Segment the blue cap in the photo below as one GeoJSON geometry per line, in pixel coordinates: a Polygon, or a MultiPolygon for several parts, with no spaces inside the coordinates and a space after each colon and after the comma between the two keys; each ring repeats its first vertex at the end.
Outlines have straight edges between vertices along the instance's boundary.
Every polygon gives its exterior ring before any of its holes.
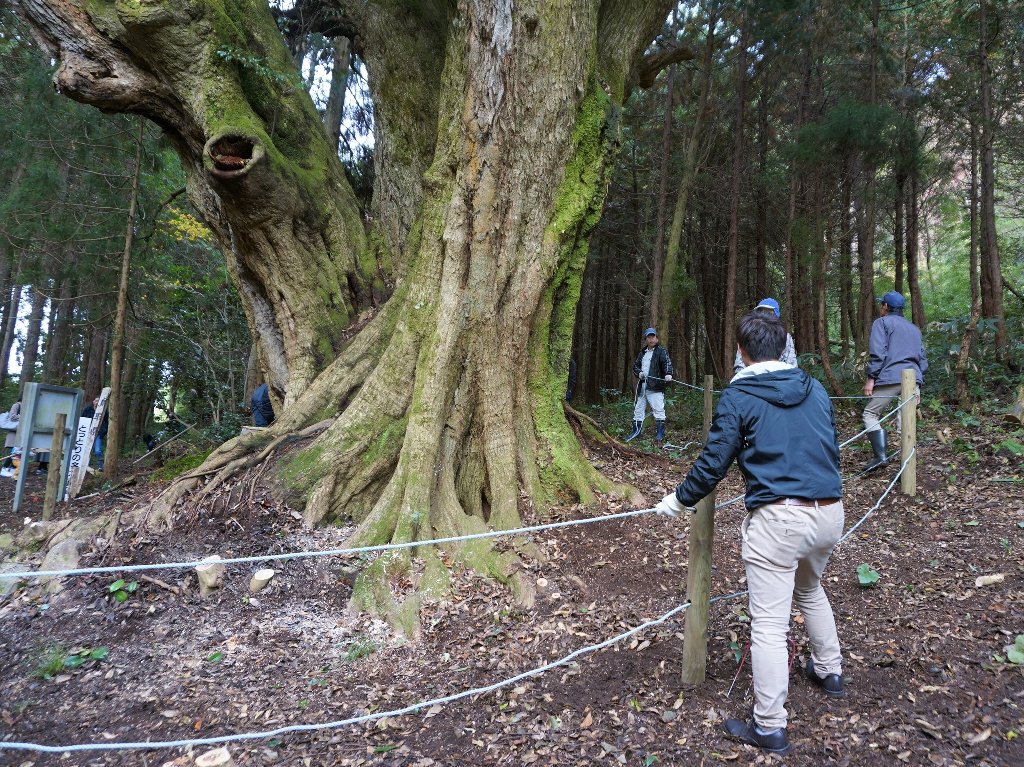
{"type": "Polygon", "coordinates": [[[644,336],[645,338],[651,335],[653,335],[657,336],[657,332],[655,328],[651,327],[648,327],[644,332],[644,336]]]}
{"type": "Polygon", "coordinates": [[[763,298],[755,308],[755,309],[768,308],[772,310],[778,319],[780,316],[780,308],[778,302],[773,298],[763,298]]]}
{"type": "Polygon", "coordinates": [[[880,298],[876,299],[876,301],[887,304],[890,307],[894,309],[902,309],[905,305],[905,301],[904,297],[901,293],[894,291],[889,291],[880,298]]]}

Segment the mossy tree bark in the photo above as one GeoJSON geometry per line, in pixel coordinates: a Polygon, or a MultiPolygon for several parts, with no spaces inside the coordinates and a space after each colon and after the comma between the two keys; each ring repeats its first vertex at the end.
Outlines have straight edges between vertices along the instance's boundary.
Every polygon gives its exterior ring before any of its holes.
{"type": "MultiPolygon", "coordinates": [[[[304,91],[279,84],[291,61],[266,7],[255,0],[163,2],[25,0],[26,13],[62,62],[56,81],[69,95],[106,108],[140,112],[160,123],[174,138],[190,171],[191,196],[222,228],[266,363],[277,348],[283,373],[265,363],[269,376],[286,393],[284,411],[268,433],[229,441],[167,492],[155,509],[158,518],[172,520],[174,504],[187,492],[263,459],[295,434],[314,438],[275,466],[279,485],[304,505],[307,522],[349,516],[359,523],[352,543],[404,542],[519,525],[521,500],[544,507],[565,492],[590,503],[596,491],[618,491],[588,463],[563,411],[572,330],[590,232],[601,212],[623,99],[645,65],[642,48],[656,35],[672,3],[659,0],[565,0],[559,3],[468,0],[445,3],[355,3],[346,18],[361,29],[376,111],[378,184],[372,209],[380,227],[366,229],[318,118],[304,91]],[[361,301],[361,287],[377,273],[372,259],[390,260],[396,281],[390,300],[356,333],[343,333],[361,301]]],[[[391,584],[411,571],[408,555],[378,558],[360,578],[353,598],[359,606],[385,613],[406,630],[415,630],[419,594],[444,588],[446,567],[426,550],[416,593],[399,605],[391,584]]],[[[453,552],[469,565],[515,584],[515,559],[476,541],[453,552]]]]}

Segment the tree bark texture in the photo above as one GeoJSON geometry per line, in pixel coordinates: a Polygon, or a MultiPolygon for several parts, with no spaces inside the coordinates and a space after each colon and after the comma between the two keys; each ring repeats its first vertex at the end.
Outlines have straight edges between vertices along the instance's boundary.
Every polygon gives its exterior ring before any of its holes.
{"type": "Polygon", "coordinates": [[[108,404],[109,419],[107,437],[105,441],[104,472],[109,479],[116,477],[119,467],[119,461],[123,440],[125,413],[124,358],[128,303],[128,284],[135,230],[135,223],[139,192],[145,123],[141,116],[138,121],[138,131],[126,225],[126,231],[120,267],[117,299],[111,345],[111,392],[108,404]]]}
{"type": "Polygon", "coordinates": [[[682,174],[676,193],[676,200],[659,283],[661,295],[658,302],[659,310],[655,324],[665,336],[666,345],[671,341],[671,320],[679,316],[682,304],[689,299],[692,290],[682,290],[680,275],[685,276],[685,266],[681,244],[689,197],[696,181],[700,163],[698,157],[708,113],[713,75],[715,40],[714,30],[718,20],[717,15],[711,12],[702,60],[702,83],[694,120],[690,127],[682,162],[682,174]]]}
{"type": "Polygon", "coordinates": [[[912,322],[923,330],[927,322],[919,282],[919,208],[918,171],[916,167],[910,175],[907,186],[906,221],[906,265],[907,285],[910,297],[912,322]]]}
{"type": "Polygon", "coordinates": [[[23,396],[25,384],[35,380],[35,367],[38,356],[42,320],[46,303],[46,296],[34,286],[30,290],[31,309],[28,319],[21,371],[19,379],[19,399],[23,396]]]}
{"type": "MultiPolygon", "coordinates": [[[[661,306],[665,259],[666,220],[668,201],[668,187],[672,140],[672,120],[674,83],[673,70],[670,66],[667,74],[661,147],[662,150],[658,186],[654,240],[652,282],[648,315],[651,325],[657,328],[662,317],[661,306]]],[[[661,322],[660,329],[663,343],[667,343],[668,322],[661,322]]]]}
{"type": "Polygon", "coordinates": [[[972,350],[977,338],[977,327],[981,314],[981,294],[979,280],[979,271],[978,180],[979,130],[976,121],[972,120],[970,126],[971,141],[969,198],[968,205],[970,238],[969,249],[969,276],[971,292],[971,303],[968,323],[963,336],[955,373],[955,384],[956,400],[960,403],[966,403],[970,401],[967,376],[972,350]]]}
{"type": "MultiPolygon", "coordinates": [[[[57,84],[72,96],[107,108],[144,113],[172,135],[190,173],[190,194],[223,235],[272,386],[286,391],[284,411],[268,432],[228,441],[201,468],[182,477],[157,503],[150,519],[171,521],[176,502],[206,479],[218,480],[267,456],[296,434],[310,442],[278,463],[276,475],[283,492],[304,505],[307,522],[350,516],[360,523],[352,543],[414,540],[519,524],[520,490],[542,507],[566,491],[588,503],[596,491],[615,489],[586,460],[563,411],[571,339],[589,233],[600,216],[624,98],[644,47],[659,29],[671,3],[634,0],[569,0],[559,3],[468,0],[418,4],[401,18],[389,3],[358,4],[377,115],[375,212],[382,222],[372,245],[395,258],[395,288],[388,302],[356,333],[344,333],[374,268],[359,265],[370,246],[350,188],[308,96],[266,73],[292,72],[288,52],[264,3],[253,0],[127,3],[26,0],[27,15],[61,61],[57,84]]],[[[408,553],[378,559],[360,575],[353,598],[355,605],[385,613],[403,630],[414,630],[419,596],[396,600],[389,581],[408,570],[408,553]]],[[[496,555],[487,545],[465,544],[457,552],[469,565],[515,583],[515,555],[496,555]]],[[[424,552],[426,567],[416,579],[419,594],[444,588],[444,567],[432,552],[424,552]]]]}
{"type": "Polygon", "coordinates": [[[219,239],[239,288],[249,321],[259,336],[263,366],[274,389],[293,402],[344,346],[349,321],[363,304],[376,267],[359,260],[370,253],[356,202],[310,98],[303,88],[265,1],[251,0],[130,3],[106,0],[24,0],[17,9],[27,17],[45,49],[60,61],[54,84],[66,96],[111,111],[139,113],[159,125],[176,146],[187,175],[189,197],[219,239]]]}
{"type": "Polygon", "coordinates": [[[730,376],[736,351],[735,334],[737,294],[737,274],[739,254],[739,226],[742,180],[744,169],[744,122],[746,101],[747,57],[746,30],[742,29],[740,34],[739,53],[736,66],[736,114],[735,118],[731,188],[730,193],[729,226],[725,283],[725,298],[723,312],[723,344],[720,351],[722,363],[721,374],[726,380],[730,376]]]}
{"type": "Polygon", "coordinates": [[[1002,300],[1003,284],[996,230],[995,193],[994,138],[996,128],[992,104],[991,66],[989,60],[989,25],[986,0],[979,3],[979,52],[981,115],[980,150],[980,274],[982,313],[985,317],[996,321],[996,349],[1001,359],[1005,360],[1007,352],[1007,334],[1002,300]]]}

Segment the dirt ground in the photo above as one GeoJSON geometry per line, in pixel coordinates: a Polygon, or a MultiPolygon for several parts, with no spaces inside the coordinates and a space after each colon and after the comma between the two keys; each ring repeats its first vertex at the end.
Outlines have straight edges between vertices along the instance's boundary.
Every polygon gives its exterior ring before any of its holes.
{"type": "MultiPolygon", "coordinates": [[[[747,713],[751,705],[749,664],[737,665],[750,637],[745,598],[717,602],[711,609],[707,682],[695,688],[680,683],[683,616],[567,665],[493,693],[370,723],[230,744],[237,765],[700,765],[769,763],[863,767],[890,765],[1024,766],[1024,667],[1008,662],[1004,648],[1024,631],[1024,509],[1020,459],[997,447],[988,431],[941,424],[922,428],[916,499],[894,493],[836,553],[826,573],[846,660],[847,697],[829,701],[800,675],[806,650],[800,615],[794,616],[794,666],[789,697],[791,756],[767,757],[722,735],[722,718],[747,713]],[[880,575],[873,587],[861,587],[856,570],[865,563],[880,575]],[[1002,582],[976,587],[978,576],[1003,574],[1002,582]]],[[[148,572],[121,603],[111,596],[112,577],[69,578],[55,597],[24,587],[0,602],[0,740],[58,744],[209,737],[333,720],[401,707],[511,677],[667,612],[685,600],[687,525],[651,515],[541,533],[532,537],[546,560],[526,562],[539,587],[533,608],[516,607],[506,587],[457,569],[451,598],[424,606],[420,640],[399,642],[379,620],[346,610],[356,562],[324,557],[275,564],[278,574],[266,590],[250,598],[246,585],[254,567],[230,568],[223,590],[201,602],[191,571],[148,572]]],[[[128,529],[84,555],[83,564],[123,564],[340,547],[348,531],[337,526],[304,531],[296,514],[242,478],[189,525],[163,537],[128,529]]],[[[674,485],[696,455],[695,446],[677,457],[624,455],[593,447],[591,455],[609,475],[639,486],[651,504],[674,485]]],[[[0,750],[0,765],[191,765],[185,750],[51,754],[0,750]]],[[[741,505],[717,512],[712,595],[744,590],[738,543],[741,505]]],[[[892,468],[844,483],[848,526],[869,510],[894,474],[892,468]]],[[[142,486],[116,497],[94,499],[106,510],[138,502],[152,491],[142,486]]],[[[606,502],[598,510],[566,505],[557,515],[566,519],[624,509],[606,502]]],[[[720,488],[719,500],[741,492],[735,470],[720,488]]],[[[866,454],[845,449],[846,472],[854,474],[866,454]]],[[[841,434],[858,431],[851,414],[843,419],[841,434]]]]}

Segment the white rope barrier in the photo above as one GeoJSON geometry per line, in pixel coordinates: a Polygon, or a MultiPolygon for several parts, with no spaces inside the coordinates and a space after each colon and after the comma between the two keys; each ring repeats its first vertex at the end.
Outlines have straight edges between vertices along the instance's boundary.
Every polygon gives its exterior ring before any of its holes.
{"type": "MultiPolygon", "coordinates": [[[[907,400],[901,403],[895,408],[883,416],[878,421],[878,425],[880,425],[893,416],[898,413],[909,404],[917,402],[916,397],[907,400]]],[[[876,429],[873,427],[867,427],[850,438],[839,444],[840,450],[870,432],[876,429]]]]}
{"type": "MultiPolygon", "coordinates": [[[[654,508],[631,511],[505,530],[496,530],[479,533],[417,541],[349,548],[269,554],[215,560],[217,564],[227,565],[338,556],[371,553],[517,535],[626,518],[656,513],[654,508]]],[[[43,570],[0,573],[0,581],[7,580],[48,577],[60,577],[137,572],[162,569],[190,569],[203,564],[210,564],[210,559],[192,561],[84,568],[61,570],[43,570]]]]}
{"type": "Polygon", "coordinates": [[[878,510],[885,499],[892,490],[910,461],[916,453],[916,447],[914,447],[910,453],[875,504],[864,514],[860,520],[856,523],[841,537],[837,543],[839,545],[848,539],[874,512],[878,510]]]}
{"type": "MultiPolygon", "coordinates": [[[[577,658],[611,646],[643,631],[664,623],[687,609],[691,603],[686,602],[663,614],[601,642],[580,648],[561,658],[492,684],[473,688],[450,695],[419,702],[399,709],[372,713],[324,723],[293,725],[265,731],[201,738],[163,741],[135,742],[88,743],[51,746],[25,742],[0,742],[0,750],[16,750],[55,753],[107,750],[125,750],[179,748],[214,745],[251,740],[259,740],[291,733],[317,731],[359,724],[388,717],[395,717],[415,713],[436,705],[443,705],[467,698],[487,694],[566,664],[577,658]]],[[[747,592],[712,597],[710,604],[740,597],[747,592]]]]}

